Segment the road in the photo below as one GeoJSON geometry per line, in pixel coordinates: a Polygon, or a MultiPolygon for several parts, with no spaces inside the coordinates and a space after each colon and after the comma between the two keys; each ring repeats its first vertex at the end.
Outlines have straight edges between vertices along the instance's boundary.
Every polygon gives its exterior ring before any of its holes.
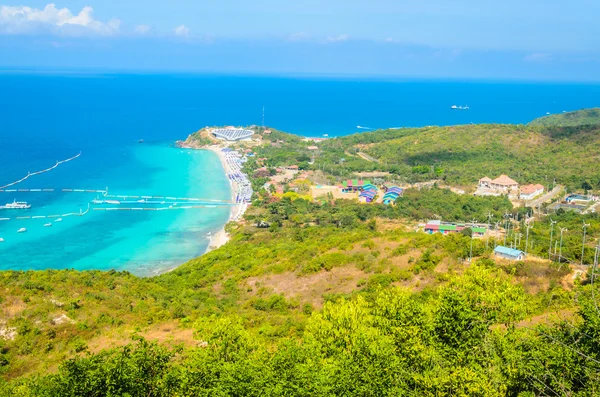
{"type": "Polygon", "coordinates": [[[541,204],[551,200],[552,199],[561,193],[564,187],[560,185],[557,185],[553,190],[533,200],[526,202],[526,206],[531,207],[536,207],[541,204]]]}

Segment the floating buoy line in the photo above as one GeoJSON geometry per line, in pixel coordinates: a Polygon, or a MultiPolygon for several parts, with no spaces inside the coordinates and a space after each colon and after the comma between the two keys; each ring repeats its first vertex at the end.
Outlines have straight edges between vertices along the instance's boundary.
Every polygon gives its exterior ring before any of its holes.
{"type": "MultiPolygon", "coordinates": [[[[5,217],[0,217],[0,222],[13,221],[38,220],[44,219],[53,221],[42,226],[51,227],[54,223],[62,222],[63,218],[74,217],[82,217],[88,214],[91,210],[96,211],[158,211],[181,210],[216,208],[224,206],[233,206],[243,204],[234,201],[203,198],[147,195],[129,195],[109,194],[108,187],[104,189],[60,188],[12,188],[34,176],[52,171],[60,165],[74,160],[80,157],[81,153],[64,160],[57,161],[55,165],[46,169],[34,172],[30,172],[24,177],[16,181],[0,186],[0,193],[91,193],[97,195],[95,199],[87,203],[87,209],[83,211],[60,214],[5,217]],[[131,206],[124,207],[124,205],[136,204],[135,208],[131,206]]],[[[19,228],[16,233],[28,232],[26,228],[19,228]]],[[[1,236],[0,243],[5,241],[1,236]]]]}

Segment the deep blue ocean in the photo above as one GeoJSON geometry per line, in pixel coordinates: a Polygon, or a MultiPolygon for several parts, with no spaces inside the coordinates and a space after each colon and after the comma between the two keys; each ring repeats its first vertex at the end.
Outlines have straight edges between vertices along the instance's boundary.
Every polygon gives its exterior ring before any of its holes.
{"type": "MultiPolygon", "coordinates": [[[[600,106],[600,84],[485,82],[339,80],[313,78],[231,77],[200,75],[137,75],[133,74],[51,73],[37,74],[0,72],[0,186],[19,179],[31,172],[53,166],[56,161],[82,153],[81,157],[44,174],[30,178],[15,188],[60,188],[109,189],[110,193],[227,199],[230,194],[229,185],[217,156],[210,152],[181,150],[173,147],[172,143],[207,125],[241,125],[260,124],[264,105],[266,125],[304,136],[338,136],[358,132],[357,126],[375,128],[476,123],[524,123],[546,114],[600,106]],[[468,111],[450,110],[451,105],[470,106],[468,111]]],[[[208,245],[207,234],[216,232],[228,220],[228,207],[164,212],[92,211],[83,217],[68,217],[50,227],[43,227],[47,220],[0,220],[0,269],[35,269],[60,268],[128,270],[139,275],[151,275],[167,270],[203,253],[208,245]],[[28,233],[15,233],[24,226],[28,233]]],[[[0,205],[17,199],[27,201],[34,206],[25,211],[1,210],[0,217],[31,216],[84,211],[96,193],[39,193],[0,193],[0,205]]]]}

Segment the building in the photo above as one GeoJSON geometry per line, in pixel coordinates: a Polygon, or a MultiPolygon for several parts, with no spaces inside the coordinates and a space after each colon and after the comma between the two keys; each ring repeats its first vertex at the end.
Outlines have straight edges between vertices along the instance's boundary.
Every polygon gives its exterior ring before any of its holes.
{"type": "Polygon", "coordinates": [[[272,133],[273,132],[269,129],[267,129],[263,131],[263,134],[267,134],[268,135],[272,133]]]}
{"type": "Polygon", "coordinates": [[[470,228],[472,233],[473,237],[483,237],[486,232],[486,228],[479,226],[473,226],[462,223],[457,223],[443,222],[439,220],[431,220],[424,226],[424,231],[429,234],[440,233],[446,235],[454,233],[460,232],[467,228],[470,228]]]}
{"type": "Polygon", "coordinates": [[[519,186],[518,182],[515,181],[506,175],[503,174],[499,177],[493,180],[487,177],[481,178],[479,181],[479,188],[485,188],[490,189],[499,192],[508,192],[518,190],[519,186]]]}
{"type": "Polygon", "coordinates": [[[315,151],[320,149],[316,146],[308,146],[307,149],[310,150],[315,151]]]}
{"type": "Polygon", "coordinates": [[[233,141],[248,140],[253,136],[254,132],[250,130],[231,127],[224,128],[214,129],[210,132],[215,138],[224,140],[229,141],[233,141]]]}
{"type": "Polygon", "coordinates": [[[376,188],[374,189],[363,190],[359,195],[359,201],[362,202],[369,203],[373,202],[377,194],[377,192],[376,188]]]}
{"type": "Polygon", "coordinates": [[[391,205],[395,204],[396,200],[403,195],[403,190],[400,188],[396,186],[392,185],[384,185],[385,195],[384,193],[383,199],[383,203],[387,205],[391,205]]]}
{"type": "Polygon", "coordinates": [[[291,166],[287,166],[286,169],[289,170],[293,171],[297,171],[299,170],[299,166],[297,165],[289,165],[291,166]]]}
{"type": "Polygon", "coordinates": [[[369,180],[364,180],[352,179],[354,180],[349,180],[343,181],[342,186],[340,186],[340,187],[344,193],[362,191],[364,186],[367,185],[371,184],[369,180]]]}
{"type": "Polygon", "coordinates": [[[520,190],[520,199],[525,200],[530,200],[544,193],[544,186],[540,184],[530,184],[528,185],[522,186],[520,190]]]}
{"type": "Polygon", "coordinates": [[[523,251],[507,247],[501,246],[497,246],[494,251],[494,255],[497,257],[510,260],[522,260],[525,258],[525,254],[523,251]]]}

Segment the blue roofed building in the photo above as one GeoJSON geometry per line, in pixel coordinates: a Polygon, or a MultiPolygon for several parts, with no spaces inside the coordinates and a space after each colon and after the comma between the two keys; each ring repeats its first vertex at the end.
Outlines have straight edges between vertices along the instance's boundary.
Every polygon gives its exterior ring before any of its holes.
{"type": "Polygon", "coordinates": [[[523,260],[525,257],[525,252],[524,252],[520,250],[502,246],[497,246],[494,251],[494,255],[501,258],[511,260],[523,260]]]}

